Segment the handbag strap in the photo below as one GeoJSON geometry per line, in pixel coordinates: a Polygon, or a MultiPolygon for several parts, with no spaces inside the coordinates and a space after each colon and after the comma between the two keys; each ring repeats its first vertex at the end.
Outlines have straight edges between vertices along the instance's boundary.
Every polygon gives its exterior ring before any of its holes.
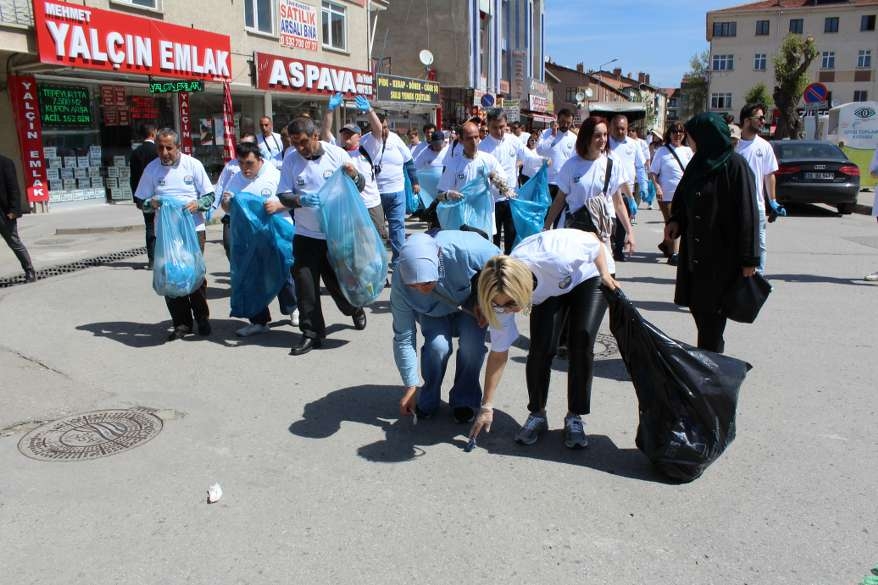
{"type": "Polygon", "coordinates": [[[611,172],[613,167],[613,159],[608,157],[607,158],[607,164],[604,181],[603,192],[607,196],[607,189],[608,189],[611,176],[611,172]]]}
{"type": "Polygon", "coordinates": [[[685,168],[682,163],[681,160],[675,151],[673,147],[669,144],[664,146],[669,150],[676,160],[681,169],[681,171],[685,172],[685,168]]]}

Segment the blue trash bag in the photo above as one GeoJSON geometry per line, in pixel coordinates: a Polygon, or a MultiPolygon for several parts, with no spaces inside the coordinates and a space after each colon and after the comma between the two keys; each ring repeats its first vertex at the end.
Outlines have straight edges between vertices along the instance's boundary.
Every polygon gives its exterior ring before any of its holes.
{"type": "Polygon", "coordinates": [[[153,288],[158,295],[169,297],[183,297],[189,295],[199,287],[205,278],[206,268],[195,228],[195,223],[191,213],[184,208],[185,203],[179,199],[171,197],[159,197],[161,206],[157,211],[155,253],[153,268],[153,288]]]}
{"type": "Polygon", "coordinates": [[[464,198],[457,200],[452,200],[441,202],[437,205],[437,214],[442,230],[460,230],[463,225],[478,229],[490,238],[492,233],[493,198],[490,192],[487,177],[480,175],[459,189],[464,198]]]}
{"type": "Polygon", "coordinates": [[[436,166],[431,166],[424,169],[418,170],[417,174],[420,186],[420,198],[425,208],[429,208],[432,204],[438,194],[438,184],[444,168],[436,166]]]}
{"type": "Polygon", "coordinates": [[[338,169],[326,182],[318,192],[321,204],[319,210],[321,225],[327,239],[328,256],[345,298],[354,306],[361,307],[375,300],[383,290],[387,274],[388,264],[384,244],[367,211],[356,186],[345,173],[343,169],[338,169]]]}
{"type": "Polygon", "coordinates": [[[551,202],[548,186],[547,173],[547,166],[545,162],[537,173],[518,189],[518,197],[509,199],[510,209],[516,233],[514,245],[518,244],[521,240],[542,231],[546,215],[551,202]]]}
{"type": "Polygon", "coordinates": [[[230,315],[234,317],[251,318],[271,303],[289,278],[292,261],[292,243],[295,227],[288,219],[288,214],[269,214],[264,210],[265,197],[244,192],[235,194],[230,203],[231,220],[230,224],[231,308],[230,315]]]}
{"type": "Polygon", "coordinates": [[[408,173],[404,170],[403,174],[405,183],[406,213],[411,214],[417,212],[420,207],[421,202],[419,196],[414,193],[412,184],[408,173]]]}

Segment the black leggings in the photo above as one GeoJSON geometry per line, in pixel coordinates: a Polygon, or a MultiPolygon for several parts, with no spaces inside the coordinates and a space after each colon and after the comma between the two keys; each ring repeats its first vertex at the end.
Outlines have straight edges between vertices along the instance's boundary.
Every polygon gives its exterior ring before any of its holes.
{"type": "Polygon", "coordinates": [[[724,353],[724,340],[723,336],[727,321],[726,317],[721,316],[717,313],[695,312],[691,312],[695,322],[698,334],[697,347],[719,353],[724,353]]]}
{"type": "Polygon", "coordinates": [[[530,318],[531,343],[526,365],[526,376],[529,398],[528,411],[533,412],[544,411],[547,402],[552,360],[555,356],[558,337],[564,315],[567,314],[568,378],[568,409],[570,413],[582,415],[590,413],[590,402],[593,374],[594,346],[599,327],[607,308],[606,301],[600,288],[600,277],[594,277],[580,284],[561,296],[552,297],[533,307],[530,318]]]}

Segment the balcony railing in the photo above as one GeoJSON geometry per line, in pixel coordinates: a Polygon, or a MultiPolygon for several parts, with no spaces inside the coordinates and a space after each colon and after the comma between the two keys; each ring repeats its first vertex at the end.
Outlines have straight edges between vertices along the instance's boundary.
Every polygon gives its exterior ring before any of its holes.
{"type": "Polygon", "coordinates": [[[31,2],[28,0],[0,0],[0,24],[9,24],[25,26],[33,26],[34,22],[31,2]]]}

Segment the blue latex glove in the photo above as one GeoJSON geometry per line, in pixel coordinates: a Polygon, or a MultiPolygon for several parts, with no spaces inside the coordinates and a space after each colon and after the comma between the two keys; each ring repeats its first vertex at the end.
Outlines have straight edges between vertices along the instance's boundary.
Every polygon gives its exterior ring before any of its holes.
{"type": "Polygon", "coordinates": [[[358,110],[365,113],[371,110],[371,105],[369,101],[366,97],[358,94],[355,98],[355,103],[358,110]]]}
{"type": "Polygon", "coordinates": [[[769,202],[770,206],[776,215],[786,217],[787,213],[786,209],[779,204],[776,200],[770,200],[769,202]]]}
{"type": "Polygon", "coordinates": [[[343,93],[339,92],[330,97],[328,104],[328,110],[333,111],[341,105],[343,101],[343,93]]]}
{"type": "Polygon", "coordinates": [[[299,197],[299,202],[302,207],[320,207],[320,196],[316,194],[304,194],[299,197]]]}

